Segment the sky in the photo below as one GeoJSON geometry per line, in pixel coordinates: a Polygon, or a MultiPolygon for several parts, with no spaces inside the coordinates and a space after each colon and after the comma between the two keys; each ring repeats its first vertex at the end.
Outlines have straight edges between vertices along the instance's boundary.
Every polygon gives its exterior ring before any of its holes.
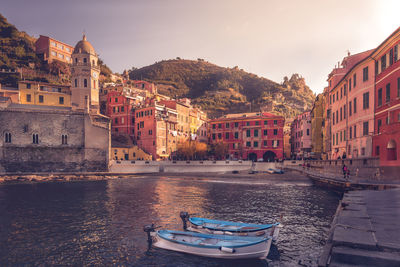
{"type": "Polygon", "coordinates": [[[19,29],[35,37],[43,34],[74,46],[81,39],[84,31],[100,57],[113,71],[121,73],[125,69],[138,68],[152,64],[158,61],[179,57],[185,59],[195,59],[200,58],[223,67],[237,67],[277,82],[282,82],[284,77],[298,72],[314,92],[320,93],[327,84],[326,80],[328,75],[338,62],[346,56],[348,51],[352,54],[375,48],[400,26],[400,1],[393,0],[246,0],[92,0],[1,0],[0,13],[19,29]]]}

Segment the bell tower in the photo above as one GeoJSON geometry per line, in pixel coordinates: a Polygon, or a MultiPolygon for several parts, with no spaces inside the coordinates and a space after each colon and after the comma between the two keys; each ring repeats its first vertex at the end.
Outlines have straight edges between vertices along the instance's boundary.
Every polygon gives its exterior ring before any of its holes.
{"type": "Polygon", "coordinates": [[[72,97],[71,95],[72,109],[75,110],[83,110],[87,113],[99,113],[99,82],[100,68],[98,64],[98,57],[92,45],[86,40],[86,36],[84,34],[83,37],[76,45],[72,54],[72,59],[71,74],[72,80],[71,89],[72,97]]]}

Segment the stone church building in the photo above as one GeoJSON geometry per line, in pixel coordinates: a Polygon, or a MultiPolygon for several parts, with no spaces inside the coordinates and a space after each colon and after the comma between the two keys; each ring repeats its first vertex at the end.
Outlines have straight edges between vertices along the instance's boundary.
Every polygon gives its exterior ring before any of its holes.
{"type": "Polygon", "coordinates": [[[64,107],[29,105],[25,105],[14,103],[9,99],[5,98],[0,99],[0,172],[43,172],[108,171],[110,154],[110,119],[99,113],[99,82],[100,68],[98,64],[98,58],[92,45],[84,37],[77,43],[72,54],[71,79],[71,107],[64,107]]]}

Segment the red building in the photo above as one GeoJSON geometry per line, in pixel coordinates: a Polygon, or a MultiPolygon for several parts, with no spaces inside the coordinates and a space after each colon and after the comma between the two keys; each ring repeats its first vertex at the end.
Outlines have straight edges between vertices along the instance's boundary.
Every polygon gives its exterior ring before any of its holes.
{"type": "Polygon", "coordinates": [[[228,145],[228,153],[225,158],[238,159],[246,159],[256,161],[273,161],[277,159],[283,159],[283,147],[284,149],[283,139],[284,117],[268,113],[263,113],[253,113],[231,114],[226,115],[217,119],[211,120],[208,125],[209,127],[208,131],[210,134],[210,143],[214,144],[222,142],[228,145]]]}
{"type": "Polygon", "coordinates": [[[169,108],[164,105],[157,104],[153,99],[148,104],[138,108],[135,111],[135,128],[136,134],[135,134],[137,145],[147,153],[152,155],[153,159],[168,158],[170,157],[172,153],[176,151],[177,143],[177,117],[178,113],[173,109],[169,108]]]}
{"type": "Polygon", "coordinates": [[[74,49],[72,46],[54,39],[46,36],[40,35],[40,36],[35,43],[35,51],[41,58],[49,63],[54,60],[58,60],[67,63],[72,63],[72,58],[71,56],[74,49]]]}
{"type": "Polygon", "coordinates": [[[400,152],[398,147],[400,142],[400,62],[399,58],[400,40],[400,28],[399,28],[375,49],[371,56],[375,61],[375,122],[373,144],[373,155],[379,157],[381,166],[400,166],[400,152]]]}
{"type": "Polygon", "coordinates": [[[126,134],[130,136],[133,140],[135,133],[135,115],[134,110],[137,103],[136,99],[124,95],[123,92],[111,91],[107,93],[106,116],[110,117],[111,121],[111,130],[113,134],[126,134]]]}

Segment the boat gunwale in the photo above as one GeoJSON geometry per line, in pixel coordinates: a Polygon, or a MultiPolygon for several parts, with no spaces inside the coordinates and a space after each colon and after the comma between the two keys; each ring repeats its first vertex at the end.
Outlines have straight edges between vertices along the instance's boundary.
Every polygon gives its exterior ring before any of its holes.
{"type": "MultiPolygon", "coordinates": [[[[256,245],[269,240],[272,237],[261,237],[259,238],[255,237],[251,237],[252,239],[260,239],[254,241],[247,244],[237,245],[228,245],[224,246],[218,245],[202,245],[190,243],[172,239],[169,238],[160,234],[160,231],[157,231],[157,236],[167,241],[180,244],[194,247],[210,249],[220,249],[221,247],[234,248],[248,247],[251,246],[256,245]]],[[[226,240],[245,239],[249,239],[250,237],[226,236],[221,235],[217,235],[205,234],[193,232],[184,232],[178,231],[164,230],[160,230],[163,231],[173,234],[179,234],[183,235],[185,234],[189,236],[194,236],[224,240],[224,239],[220,237],[233,237],[225,239],[226,240]]]]}
{"type": "Polygon", "coordinates": [[[256,224],[240,223],[227,221],[215,220],[197,217],[190,217],[189,220],[192,224],[197,226],[201,226],[204,228],[216,231],[222,231],[231,232],[244,233],[255,232],[265,230],[275,226],[277,226],[281,223],[267,224],[256,224]],[[195,219],[206,220],[210,222],[210,223],[215,222],[219,222],[228,223],[228,225],[238,225],[243,224],[244,227],[246,225],[251,226],[255,226],[259,228],[253,229],[243,229],[245,230],[239,229],[231,229],[219,228],[204,226],[202,224],[194,222],[193,221],[192,219],[197,220],[195,219]]]}

